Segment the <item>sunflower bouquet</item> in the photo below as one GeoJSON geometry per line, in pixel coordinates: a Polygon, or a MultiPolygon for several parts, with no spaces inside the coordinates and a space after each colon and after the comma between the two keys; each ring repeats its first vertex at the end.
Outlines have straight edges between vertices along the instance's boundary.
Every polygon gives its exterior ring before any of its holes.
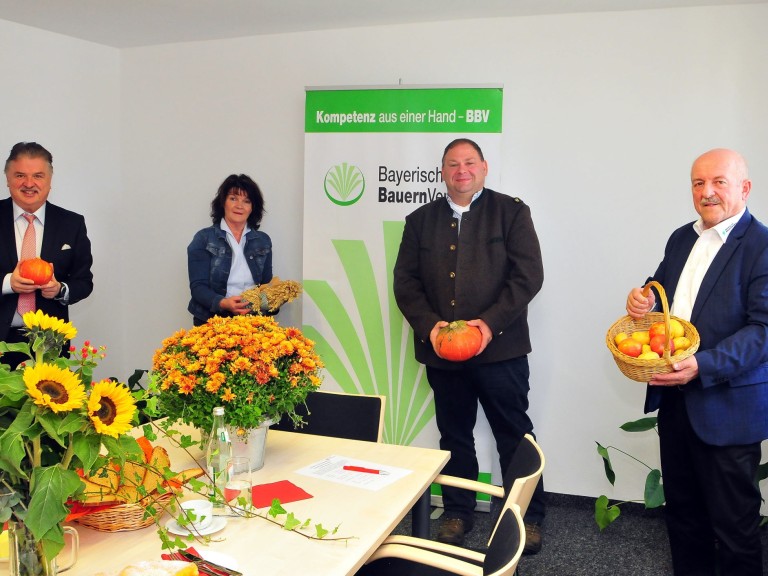
{"type": "Polygon", "coordinates": [[[81,496],[85,488],[80,476],[102,467],[107,459],[120,462],[142,453],[135,439],[125,434],[132,426],[136,410],[134,398],[127,386],[112,380],[92,381],[93,368],[104,355],[104,348],[92,346],[87,340],[79,351],[71,346],[69,359],[61,355],[63,345],[76,336],[77,330],[70,323],[37,311],[23,314],[24,328],[30,343],[0,344],[0,527],[9,520],[20,524],[35,549],[21,551],[21,562],[28,564],[25,574],[47,573],[44,565],[55,557],[64,545],[62,524],[69,514],[71,504],[81,496]],[[21,352],[30,358],[15,368],[2,363],[5,352],[21,352]],[[36,570],[33,565],[35,552],[43,567],[36,570]]]}
{"type": "Polygon", "coordinates": [[[212,427],[212,409],[224,405],[226,424],[239,430],[251,430],[268,420],[277,421],[285,413],[296,421],[301,421],[294,408],[322,383],[319,373],[324,365],[314,350],[314,344],[296,328],[280,326],[271,316],[243,315],[232,317],[213,317],[207,323],[188,330],[180,330],[165,340],[154,355],[150,388],[156,398],[159,412],[173,421],[181,421],[206,432],[212,427]]]}

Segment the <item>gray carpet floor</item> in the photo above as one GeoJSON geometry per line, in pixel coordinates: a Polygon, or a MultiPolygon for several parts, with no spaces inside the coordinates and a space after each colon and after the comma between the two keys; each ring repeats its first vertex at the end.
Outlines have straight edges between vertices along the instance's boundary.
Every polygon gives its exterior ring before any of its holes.
{"type": "MultiPolygon", "coordinates": [[[[542,526],[543,548],[538,554],[523,557],[518,567],[521,576],[671,576],[671,561],[662,510],[646,510],[639,504],[623,505],[621,516],[601,533],[594,520],[594,498],[547,493],[547,515],[542,526]]],[[[476,511],[474,528],[467,536],[465,546],[482,551],[487,544],[491,528],[490,514],[476,511]]],[[[764,572],[768,575],[768,530],[763,530],[764,572]]],[[[410,518],[408,515],[396,530],[396,534],[410,534],[410,518]]],[[[439,520],[435,517],[431,522],[431,537],[435,538],[439,520]]],[[[438,508],[433,517],[440,513],[438,508]]]]}

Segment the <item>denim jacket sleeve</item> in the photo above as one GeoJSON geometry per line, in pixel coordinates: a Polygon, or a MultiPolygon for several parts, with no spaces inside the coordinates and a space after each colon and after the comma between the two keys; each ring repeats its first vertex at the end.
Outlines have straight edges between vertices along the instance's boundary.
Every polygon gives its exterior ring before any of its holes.
{"type": "Polygon", "coordinates": [[[191,295],[189,310],[194,316],[205,320],[220,309],[219,304],[226,294],[226,282],[231,264],[231,251],[224,238],[219,238],[214,227],[210,227],[197,232],[187,249],[188,261],[188,271],[191,295]],[[224,274],[223,285],[214,279],[212,273],[215,269],[224,274]],[[228,260],[229,264],[225,266],[224,260],[228,260]]]}

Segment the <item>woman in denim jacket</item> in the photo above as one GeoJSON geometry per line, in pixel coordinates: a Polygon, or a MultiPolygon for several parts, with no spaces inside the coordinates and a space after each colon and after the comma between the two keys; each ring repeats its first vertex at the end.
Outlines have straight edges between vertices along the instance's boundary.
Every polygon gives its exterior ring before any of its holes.
{"type": "Polygon", "coordinates": [[[224,180],[211,204],[211,214],[213,225],[197,232],[188,247],[188,269],[191,297],[188,309],[193,316],[195,326],[203,324],[213,315],[226,316],[246,314],[253,312],[250,303],[240,297],[243,291],[253,286],[268,283],[272,278],[272,248],[270,236],[258,230],[264,211],[264,199],[258,186],[249,176],[232,174],[224,180]]]}

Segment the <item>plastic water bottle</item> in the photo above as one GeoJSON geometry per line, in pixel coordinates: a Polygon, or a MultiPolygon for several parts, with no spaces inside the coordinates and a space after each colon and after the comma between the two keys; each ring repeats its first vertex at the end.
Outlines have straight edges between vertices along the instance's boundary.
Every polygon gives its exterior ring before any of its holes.
{"type": "Polygon", "coordinates": [[[214,407],[213,412],[213,424],[206,452],[206,459],[207,471],[212,483],[210,494],[216,493],[215,508],[223,508],[223,497],[227,475],[226,470],[227,461],[232,457],[232,447],[228,432],[224,422],[224,407],[214,407]]]}

